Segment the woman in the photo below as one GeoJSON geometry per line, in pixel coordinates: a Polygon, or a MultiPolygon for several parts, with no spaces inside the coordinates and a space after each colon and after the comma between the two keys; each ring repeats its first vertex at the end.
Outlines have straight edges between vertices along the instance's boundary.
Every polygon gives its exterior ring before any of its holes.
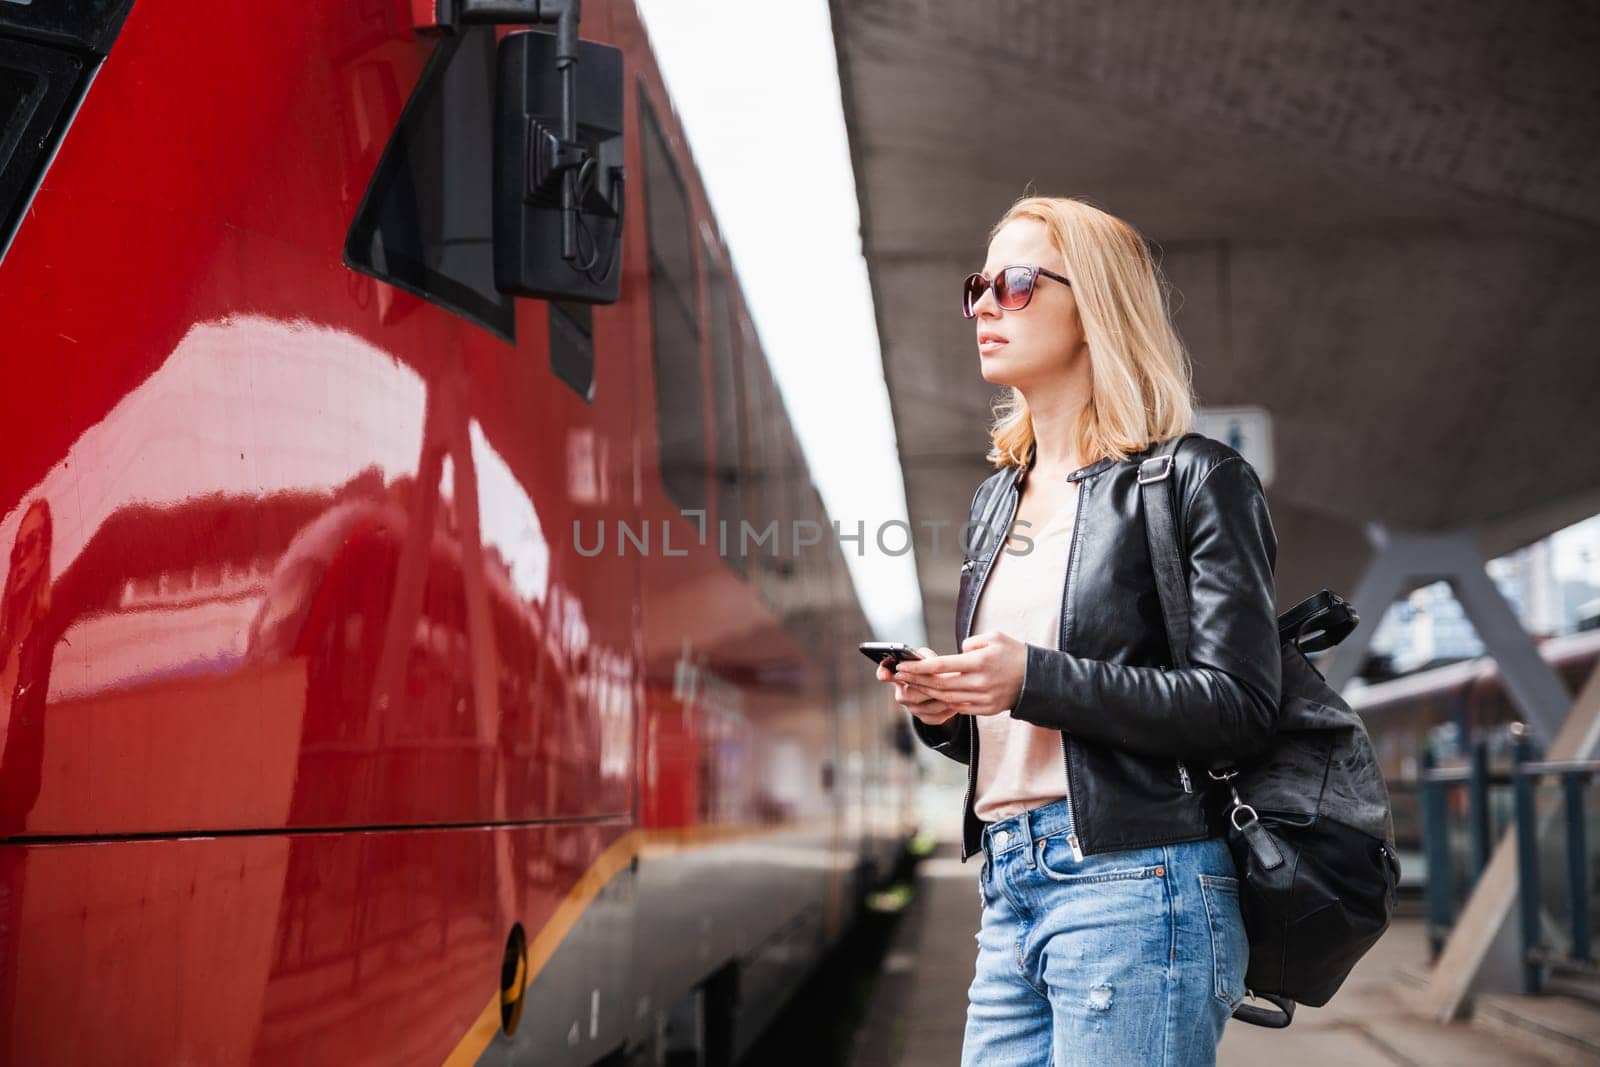
{"type": "Polygon", "coordinates": [[[51,603],[51,554],[53,523],[48,501],[41,497],[30,502],[18,523],[0,603],[0,721],[5,732],[0,734],[0,838],[21,832],[39,795],[45,707],[55,641],[47,626],[51,603]]]}
{"type": "Polygon", "coordinates": [[[963,566],[957,614],[957,653],[879,668],[924,744],[970,767],[961,858],[982,851],[977,964],[969,995],[962,1064],[1007,1064],[1212,1064],[1224,1024],[1243,997],[1248,946],[1239,911],[1237,872],[1225,843],[1221,797],[1205,771],[1262,751],[1274,727],[1281,684],[1273,577],[1277,544],[1258,477],[1236,450],[1191,430],[1194,405],[1187,356],[1168,319],[1161,280],[1143,238],[1129,225],[1077,199],[1024,197],[991,230],[985,268],[965,282],[962,313],[975,320],[982,376],[1010,390],[991,429],[993,472],[974,494],[973,521],[996,536],[974,543],[963,566]],[[1188,667],[1174,668],[1143,527],[1141,464],[1145,478],[1174,493],[1191,607],[1188,667]],[[1182,435],[1171,461],[1150,455],[1164,441],[1182,435]]]}
{"type": "MultiPolygon", "coordinates": [[[[0,839],[22,833],[40,792],[45,702],[48,691],[55,638],[49,624],[52,592],[51,555],[53,524],[49,505],[43,497],[31,501],[17,525],[0,602],[0,730],[0,839]]],[[[17,975],[27,877],[27,850],[15,845],[0,846],[0,1035],[11,1035],[18,996],[17,975]]]]}

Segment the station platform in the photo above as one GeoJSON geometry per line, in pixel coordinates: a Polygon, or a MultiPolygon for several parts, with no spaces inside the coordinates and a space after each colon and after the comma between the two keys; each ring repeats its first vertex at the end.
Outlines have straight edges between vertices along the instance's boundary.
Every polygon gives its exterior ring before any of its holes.
{"type": "MultiPolygon", "coordinates": [[[[1600,1062],[1600,1021],[1600,1007],[1564,1005],[1549,998],[1498,998],[1494,1017],[1481,1009],[1473,1020],[1440,1025],[1408,1010],[1409,996],[1427,972],[1427,954],[1422,919],[1402,916],[1358,965],[1334,999],[1323,1008],[1300,1007],[1290,1028],[1275,1031],[1230,1020],[1219,1049],[1218,1063],[1230,1067],[1337,1064],[1342,1067],[1436,1065],[1458,1067],[1600,1062]],[[1564,1008],[1579,1021],[1552,1044],[1548,1033],[1529,1033],[1517,1019],[1564,1008]]],[[[960,862],[958,842],[941,839],[932,853],[917,863],[914,893],[898,925],[851,1050],[851,1067],[953,1067],[959,1063],[969,984],[973,974],[979,908],[976,894],[977,858],[960,862]]]]}

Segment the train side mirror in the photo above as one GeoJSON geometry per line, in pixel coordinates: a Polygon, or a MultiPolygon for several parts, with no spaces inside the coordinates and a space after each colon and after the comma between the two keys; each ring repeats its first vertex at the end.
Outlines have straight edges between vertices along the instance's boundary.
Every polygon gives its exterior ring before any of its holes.
{"type": "Polygon", "coordinates": [[[576,39],[575,24],[570,36],[536,30],[509,33],[498,44],[493,210],[495,286],[501,291],[523,296],[596,304],[615,303],[620,292],[624,187],[623,160],[623,66],[621,49],[576,39]]]}

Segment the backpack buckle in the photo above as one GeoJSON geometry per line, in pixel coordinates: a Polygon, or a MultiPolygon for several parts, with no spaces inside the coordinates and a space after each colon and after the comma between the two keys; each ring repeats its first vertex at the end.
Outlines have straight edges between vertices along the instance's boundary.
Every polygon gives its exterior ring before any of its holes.
{"type": "Polygon", "coordinates": [[[1170,453],[1142,461],[1140,465],[1137,480],[1137,484],[1141,485],[1165,479],[1170,473],[1173,463],[1174,456],[1170,453]]]}

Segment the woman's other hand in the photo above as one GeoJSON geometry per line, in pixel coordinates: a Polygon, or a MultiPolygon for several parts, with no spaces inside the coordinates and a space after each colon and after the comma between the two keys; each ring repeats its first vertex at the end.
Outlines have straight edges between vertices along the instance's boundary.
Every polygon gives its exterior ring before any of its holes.
{"type": "MultiPolygon", "coordinates": [[[[935,726],[942,724],[964,709],[954,707],[934,698],[919,687],[896,680],[885,662],[880,662],[875,670],[878,681],[894,683],[895,689],[894,700],[922,722],[935,726]]],[[[919,655],[930,658],[937,657],[937,653],[929,647],[918,648],[919,655]]]]}
{"type": "Polygon", "coordinates": [[[992,715],[1010,711],[1021,691],[1027,659],[1027,644],[1003,632],[994,631],[971,635],[964,641],[962,653],[900,663],[893,677],[937,702],[969,714],[992,715]]]}

